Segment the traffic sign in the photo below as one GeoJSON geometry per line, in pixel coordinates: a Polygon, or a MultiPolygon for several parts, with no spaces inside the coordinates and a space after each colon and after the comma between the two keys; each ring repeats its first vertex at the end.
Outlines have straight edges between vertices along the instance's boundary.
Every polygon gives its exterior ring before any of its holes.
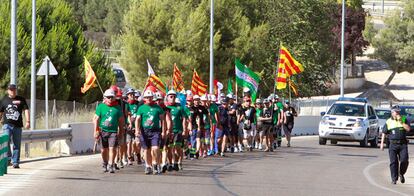
{"type": "Polygon", "coordinates": [[[42,74],[43,76],[47,74],[47,70],[46,69],[49,64],[49,68],[48,75],[58,75],[58,73],[56,69],[51,61],[47,55],[43,60],[43,62],[40,68],[37,73],[37,75],[41,76],[42,74]]]}

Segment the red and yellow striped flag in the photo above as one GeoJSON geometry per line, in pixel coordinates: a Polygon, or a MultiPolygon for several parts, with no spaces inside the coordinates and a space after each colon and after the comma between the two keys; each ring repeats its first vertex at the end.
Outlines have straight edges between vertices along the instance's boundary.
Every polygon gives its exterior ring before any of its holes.
{"type": "Polygon", "coordinates": [[[298,92],[298,88],[296,84],[290,79],[289,80],[289,86],[297,98],[298,94],[299,96],[298,92]]]}
{"type": "Polygon", "coordinates": [[[87,57],[84,57],[85,75],[85,82],[81,88],[81,92],[84,93],[90,89],[92,87],[94,87],[94,85],[96,78],[95,72],[93,70],[90,64],[86,58],[87,57]]]}
{"type": "Polygon", "coordinates": [[[166,87],[164,83],[162,82],[160,78],[155,75],[150,75],[147,80],[147,81],[146,85],[144,89],[146,89],[150,86],[154,87],[164,95],[166,94],[166,87]]]}
{"type": "Polygon", "coordinates": [[[200,96],[206,94],[207,90],[207,85],[203,83],[203,82],[199,76],[195,69],[194,69],[192,81],[191,90],[193,94],[194,95],[198,95],[200,96]]]}
{"type": "Polygon", "coordinates": [[[284,89],[286,88],[287,80],[287,72],[286,74],[285,64],[280,64],[278,68],[276,81],[277,87],[275,88],[279,89],[277,90],[284,89]]]}
{"type": "Polygon", "coordinates": [[[304,72],[304,67],[298,62],[293,58],[289,51],[285,47],[281,45],[280,47],[279,62],[279,67],[282,65],[284,65],[285,70],[288,77],[293,75],[301,73],[303,70],[304,72]]]}
{"type": "Polygon", "coordinates": [[[179,69],[176,64],[174,64],[173,77],[173,87],[177,92],[181,92],[184,88],[183,83],[182,74],[180,70],[179,69]]]}

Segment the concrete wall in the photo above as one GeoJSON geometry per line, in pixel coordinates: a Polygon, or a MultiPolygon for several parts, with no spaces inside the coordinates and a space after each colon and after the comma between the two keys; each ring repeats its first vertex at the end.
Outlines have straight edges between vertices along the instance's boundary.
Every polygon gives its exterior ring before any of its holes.
{"type": "Polygon", "coordinates": [[[292,135],[296,136],[309,135],[317,135],[318,133],[318,128],[321,117],[322,116],[299,116],[295,118],[295,122],[294,127],[292,133],[292,135]]]}
{"type": "Polygon", "coordinates": [[[64,154],[72,155],[76,154],[80,154],[88,152],[92,152],[93,147],[95,142],[94,136],[93,123],[68,123],[66,124],[62,124],[61,128],[66,128],[71,127],[72,129],[72,139],[69,141],[63,141],[57,142],[53,145],[60,145],[61,152],[64,154]]]}
{"type": "MultiPolygon", "coordinates": [[[[366,80],[365,78],[347,78],[345,79],[344,80],[344,89],[347,90],[354,90],[359,89],[365,84],[366,80]]],[[[339,84],[332,84],[329,89],[329,91],[333,93],[335,92],[339,92],[339,84]]],[[[338,79],[337,81],[339,82],[340,80],[338,79]]]]}

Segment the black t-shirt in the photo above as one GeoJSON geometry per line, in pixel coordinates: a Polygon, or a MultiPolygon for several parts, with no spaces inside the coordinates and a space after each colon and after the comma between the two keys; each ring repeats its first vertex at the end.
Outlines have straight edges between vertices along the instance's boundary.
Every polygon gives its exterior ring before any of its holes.
{"type": "Polygon", "coordinates": [[[3,119],[5,124],[10,124],[15,126],[16,127],[23,127],[22,116],[22,114],[24,110],[28,109],[28,106],[26,101],[25,98],[21,97],[22,96],[17,96],[13,99],[12,100],[9,96],[5,96],[1,101],[0,106],[0,112],[3,112],[3,119]]]}
{"type": "Polygon", "coordinates": [[[234,110],[237,111],[233,114],[229,114],[230,116],[230,121],[232,125],[237,124],[237,115],[239,107],[238,106],[236,103],[232,104],[230,107],[230,111],[234,110]]]}
{"type": "Polygon", "coordinates": [[[296,115],[296,111],[293,107],[289,106],[286,108],[284,108],[285,116],[286,114],[286,119],[287,123],[291,122],[292,124],[294,121],[294,116],[296,115]]]}
{"type": "Polygon", "coordinates": [[[243,107],[242,110],[242,114],[244,114],[244,120],[250,120],[250,122],[254,122],[255,115],[256,111],[255,108],[254,108],[250,106],[248,107],[243,107]]]}
{"type": "Polygon", "coordinates": [[[229,127],[230,121],[230,117],[228,111],[229,113],[228,109],[223,107],[224,106],[219,106],[219,120],[221,125],[224,129],[228,129],[229,127]]]}
{"type": "Polygon", "coordinates": [[[193,129],[198,129],[197,124],[197,123],[196,119],[199,118],[200,122],[200,126],[203,127],[204,127],[205,124],[203,119],[203,115],[208,115],[208,111],[205,107],[200,105],[201,106],[192,106],[190,109],[192,125],[193,125],[193,129]]]}

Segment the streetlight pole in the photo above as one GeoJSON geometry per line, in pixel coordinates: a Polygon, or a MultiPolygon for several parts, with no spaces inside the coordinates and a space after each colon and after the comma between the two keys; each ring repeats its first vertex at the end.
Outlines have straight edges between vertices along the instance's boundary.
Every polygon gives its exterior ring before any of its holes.
{"type": "Polygon", "coordinates": [[[345,36],[344,38],[345,30],[345,1],[347,0],[342,0],[342,21],[341,38],[341,64],[340,71],[341,69],[340,81],[340,97],[344,97],[344,63],[345,53],[344,44],[345,36]]]}
{"type": "Polygon", "coordinates": [[[11,0],[11,54],[10,58],[11,62],[11,67],[10,74],[11,72],[10,83],[12,84],[16,84],[16,76],[17,52],[16,40],[17,40],[16,22],[17,4],[17,0],[11,0]]]}
{"type": "Polygon", "coordinates": [[[36,112],[36,64],[36,0],[32,0],[32,39],[31,46],[32,50],[31,57],[31,95],[30,122],[30,130],[34,130],[36,127],[36,122],[35,118],[36,112]]]}
{"type": "Polygon", "coordinates": [[[209,92],[211,94],[213,94],[214,88],[214,81],[213,83],[214,77],[214,50],[213,46],[214,40],[214,4],[214,0],[211,0],[211,7],[210,24],[210,78],[209,83],[210,87],[209,92]]]}

